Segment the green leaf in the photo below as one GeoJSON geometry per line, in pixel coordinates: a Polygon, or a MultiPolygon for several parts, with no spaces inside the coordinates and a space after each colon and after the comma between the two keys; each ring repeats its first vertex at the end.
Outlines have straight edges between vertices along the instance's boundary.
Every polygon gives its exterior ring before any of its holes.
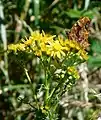
{"type": "Polygon", "coordinates": [[[90,56],[88,62],[88,66],[92,68],[96,67],[100,67],[101,65],[101,55],[97,55],[99,56],[90,56]]]}
{"type": "Polygon", "coordinates": [[[73,18],[77,18],[81,17],[82,11],[70,9],[66,14],[70,17],[73,18]]]}
{"type": "Polygon", "coordinates": [[[99,40],[92,40],[91,49],[91,50],[97,54],[101,54],[101,41],[99,40]]]}
{"type": "Polygon", "coordinates": [[[83,16],[86,16],[92,19],[94,16],[95,15],[93,10],[87,10],[89,11],[85,11],[83,14],[83,16]]]}

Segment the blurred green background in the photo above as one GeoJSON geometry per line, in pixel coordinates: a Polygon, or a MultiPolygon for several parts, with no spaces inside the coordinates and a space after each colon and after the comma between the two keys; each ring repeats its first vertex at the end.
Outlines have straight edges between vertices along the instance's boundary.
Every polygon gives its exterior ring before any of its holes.
{"type": "MultiPolygon", "coordinates": [[[[87,16],[91,19],[91,25],[89,39],[90,47],[88,48],[88,52],[89,58],[87,62],[82,64],[83,65],[78,66],[78,70],[80,74],[80,80],[77,81],[75,86],[63,96],[63,98],[60,103],[59,120],[97,120],[101,110],[101,52],[101,0],[0,0],[0,120],[34,120],[34,114],[32,109],[25,103],[32,100],[32,93],[29,85],[23,70],[14,59],[12,55],[7,55],[7,53],[3,52],[7,49],[7,45],[13,43],[18,43],[21,39],[29,36],[32,31],[39,30],[44,30],[46,33],[66,36],[66,31],[68,31],[77,20],[82,17],[87,16]],[[24,101],[19,100],[19,97],[24,98],[24,101]]],[[[27,56],[24,58],[20,57],[25,60],[29,71],[30,76],[33,81],[33,85],[34,85],[38,88],[38,84],[41,84],[43,77],[42,72],[40,69],[40,65],[37,59],[34,59],[33,56],[27,56]]]]}

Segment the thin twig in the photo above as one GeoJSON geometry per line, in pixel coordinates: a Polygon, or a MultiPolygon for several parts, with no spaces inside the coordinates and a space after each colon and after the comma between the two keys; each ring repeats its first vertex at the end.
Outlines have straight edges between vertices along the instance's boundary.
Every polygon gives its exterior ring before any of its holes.
{"type": "Polygon", "coordinates": [[[24,69],[25,73],[30,84],[31,89],[33,93],[33,99],[35,100],[37,107],[39,107],[38,104],[37,99],[35,93],[35,89],[34,91],[33,85],[31,81],[30,77],[28,73],[28,71],[25,67],[24,69]]]}
{"type": "Polygon", "coordinates": [[[25,73],[30,84],[33,94],[34,94],[35,90],[34,92],[33,85],[29,76],[28,71],[25,67],[24,69],[25,73]]]}
{"type": "Polygon", "coordinates": [[[49,7],[44,10],[43,12],[43,16],[45,16],[50,13],[48,12],[61,0],[54,0],[49,7]]]}
{"type": "Polygon", "coordinates": [[[54,0],[48,8],[49,9],[50,9],[54,6],[60,1],[58,0],[54,0]]]}

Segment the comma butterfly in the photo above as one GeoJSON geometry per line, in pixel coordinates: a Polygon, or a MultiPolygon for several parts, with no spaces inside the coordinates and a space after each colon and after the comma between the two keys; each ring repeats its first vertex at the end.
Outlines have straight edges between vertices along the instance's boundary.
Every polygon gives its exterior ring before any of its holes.
{"type": "Polygon", "coordinates": [[[90,24],[90,19],[87,17],[82,17],[84,18],[80,18],[73,26],[70,31],[68,35],[69,40],[75,40],[80,43],[80,46],[81,44],[83,48],[87,48],[89,46],[88,39],[90,24]]]}

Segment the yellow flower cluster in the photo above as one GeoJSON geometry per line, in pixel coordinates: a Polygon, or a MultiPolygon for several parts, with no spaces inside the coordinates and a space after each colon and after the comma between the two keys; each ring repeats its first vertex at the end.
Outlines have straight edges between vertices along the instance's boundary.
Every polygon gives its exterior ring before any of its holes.
{"type": "Polygon", "coordinates": [[[8,45],[8,50],[11,50],[9,51],[13,50],[14,52],[21,51],[25,51],[25,44],[21,43],[15,45],[13,44],[8,45]]]}
{"type": "Polygon", "coordinates": [[[51,57],[60,59],[63,58],[63,57],[69,55],[67,54],[71,52],[75,53],[83,59],[87,59],[87,54],[85,50],[80,45],[77,41],[73,40],[67,40],[69,39],[64,40],[63,38],[59,37],[56,38],[55,34],[54,36],[53,36],[46,34],[42,31],[42,33],[38,32],[40,31],[37,31],[33,32],[29,38],[30,39],[22,40],[22,43],[16,44],[14,44],[8,45],[8,50],[11,51],[16,51],[14,52],[20,51],[33,52],[35,55],[41,57],[39,56],[46,55],[51,56],[51,57]]]}
{"type": "Polygon", "coordinates": [[[71,66],[67,68],[67,70],[68,74],[72,76],[77,79],[79,79],[80,76],[79,75],[77,69],[73,66],[71,66]]]}

